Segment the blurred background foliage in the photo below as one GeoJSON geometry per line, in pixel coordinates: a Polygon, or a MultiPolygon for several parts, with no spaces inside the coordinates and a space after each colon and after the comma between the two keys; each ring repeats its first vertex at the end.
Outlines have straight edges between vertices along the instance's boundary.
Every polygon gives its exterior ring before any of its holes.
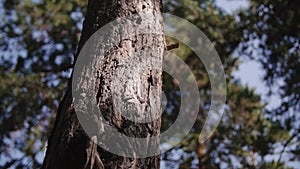
{"type": "MultiPolygon", "coordinates": [[[[199,116],[190,133],[181,143],[162,155],[162,166],[169,168],[181,168],[185,169],[196,168],[206,169],[231,168],[263,169],[268,168],[280,169],[300,166],[299,122],[300,100],[300,18],[300,2],[293,0],[249,0],[250,7],[230,14],[217,6],[214,0],[163,0],[164,12],[170,13],[186,19],[199,27],[213,43],[224,65],[227,83],[227,101],[224,116],[219,126],[210,140],[202,144],[197,141],[210,104],[210,83],[203,65],[193,52],[183,45],[172,51],[182,58],[191,68],[196,77],[201,97],[199,116]],[[241,62],[245,58],[259,62],[265,70],[263,74],[265,84],[269,86],[270,94],[275,93],[281,94],[281,105],[275,108],[267,108],[267,103],[262,102],[261,96],[255,90],[241,84],[239,80],[233,76],[233,72],[237,71],[241,62]],[[274,86],[279,88],[276,91],[272,90],[274,86]]],[[[39,168],[43,160],[47,139],[53,126],[57,108],[66,88],[78,42],[88,0],[0,0],[0,139],[0,168],[39,168]]],[[[174,79],[165,73],[164,78],[164,91],[168,100],[162,121],[162,130],[167,129],[175,120],[179,111],[180,99],[179,89],[174,79]]],[[[168,39],[168,43],[172,43],[173,39],[168,39]]]]}

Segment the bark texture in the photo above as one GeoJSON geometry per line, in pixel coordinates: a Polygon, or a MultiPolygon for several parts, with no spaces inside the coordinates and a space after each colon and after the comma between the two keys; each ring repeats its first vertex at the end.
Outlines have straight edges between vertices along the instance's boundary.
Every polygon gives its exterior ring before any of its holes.
{"type": "MultiPolygon", "coordinates": [[[[161,72],[162,54],[165,48],[164,37],[162,34],[141,34],[123,40],[109,51],[104,56],[96,65],[97,71],[86,75],[96,79],[95,86],[91,86],[98,93],[94,96],[97,100],[98,106],[103,113],[104,118],[116,129],[127,136],[144,138],[159,135],[160,129],[160,118],[153,120],[151,115],[148,123],[133,122],[140,119],[129,119],[122,116],[130,117],[130,113],[143,113],[139,116],[144,116],[148,114],[161,114],[160,99],[162,83],[161,78],[161,72]],[[144,50],[144,57],[156,57],[156,62],[152,62],[147,59],[140,59],[138,64],[134,64],[122,61],[131,57],[133,52],[144,50]],[[120,84],[111,90],[111,83],[120,84]],[[129,102],[126,104],[117,103],[125,100],[129,102]],[[125,67],[130,67],[134,66],[134,69],[125,69],[125,67]],[[151,69],[151,67],[156,67],[156,69],[151,69]],[[121,74],[125,76],[118,76],[121,74]]],[[[75,112],[72,91],[71,79],[67,91],[59,107],[54,128],[49,139],[46,155],[42,169],[108,169],[112,168],[116,169],[139,168],[152,169],[159,168],[159,156],[144,158],[129,158],[116,155],[104,150],[96,144],[99,135],[88,137],[79,122],[75,112]]],[[[82,33],[77,52],[77,56],[85,43],[97,30],[109,22],[118,18],[141,12],[146,9],[154,14],[160,13],[161,7],[161,0],[89,0],[87,12],[84,23],[82,33]]],[[[162,30],[162,20],[159,18],[144,22],[136,18],[136,24],[146,24],[145,26],[157,32],[157,30],[162,30]]],[[[131,31],[135,29],[134,25],[126,27],[123,31],[131,31]]],[[[133,114],[133,118],[140,117],[133,114]]],[[[84,88],[84,84],[79,84],[80,86],[84,88]]],[[[146,152],[148,147],[144,147],[146,152]]]]}

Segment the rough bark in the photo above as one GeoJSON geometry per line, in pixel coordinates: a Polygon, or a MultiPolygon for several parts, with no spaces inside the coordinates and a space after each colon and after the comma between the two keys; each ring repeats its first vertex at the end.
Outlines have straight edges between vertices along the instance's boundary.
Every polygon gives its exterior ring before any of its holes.
{"type": "MultiPolygon", "coordinates": [[[[159,156],[144,158],[129,158],[116,155],[104,150],[96,144],[97,136],[90,138],[85,132],[79,122],[76,115],[73,101],[71,79],[66,93],[60,104],[58,111],[54,128],[49,139],[46,155],[42,169],[85,169],[136,168],[159,168],[159,156]]],[[[115,99],[112,99],[111,89],[109,87],[114,75],[114,73],[124,57],[129,57],[128,51],[134,51],[150,49],[158,49],[153,53],[150,52],[148,57],[156,57],[161,61],[154,64],[161,64],[162,57],[160,56],[165,48],[164,39],[162,35],[149,34],[140,35],[124,40],[117,46],[104,56],[104,60],[99,64],[97,74],[91,74],[90,77],[97,76],[97,81],[93,87],[97,90],[96,98],[100,109],[105,111],[104,118],[120,132],[128,136],[137,137],[149,137],[159,135],[160,129],[160,119],[155,120],[148,123],[137,123],[122,117],[120,111],[128,111],[128,107],[122,107],[118,110],[114,109],[113,106],[115,99]],[[153,56],[154,53],[159,56],[153,56]]],[[[118,18],[141,12],[144,10],[153,11],[153,13],[159,13],[161,9],[161,4],[160,0],[89,0],[87,12],[84,23],[83,29],[76,56],[77,56],[85,43],[97,30],[109,22],[118,18]]],[[[124,72],[124,77],[119,77],[124,81],[134,78],[140,80],[131,82],[139,84],[120,85],[118,91],[120,91],[118,98],[124,99],[124,97],[137,98],[132,105],[130,109],[138,109],[145,112],[155,112],[160,113],[161,76],[161,70],[154,69],[146,71],[139,71],[133,75],[133,71],[124,72]],[[139,88],[131,87],[131,85],[139,85],[139,88]]],[[[144,63],[139,65],[135,65],[137,69],[142,69],[147,63],[149,67],[154,66],[146,59],[144,63]]],[[[153,29],[162,26],[161,20],[154,21],[153,29]]],[[[131,26],[126,29],[133,29],[131,26]]],[[[155,65],[156,68],[162,65],[155,65]]]]}

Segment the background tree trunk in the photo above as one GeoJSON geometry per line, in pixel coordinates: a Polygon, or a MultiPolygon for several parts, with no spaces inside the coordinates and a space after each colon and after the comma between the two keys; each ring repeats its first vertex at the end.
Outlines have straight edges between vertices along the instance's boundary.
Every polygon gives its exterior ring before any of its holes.
{"type": "MultiPolygon", "coordinates": [[[[102,149],[93,142],[85,133],[78,121],[74,108],[73,99],[70,80],[67,91],[59,107],[54,128],[49,139],[46,155],[42,168],[47,169],[71,169],[122,168],[159,168],[159,156],[144,158],[129,158],[115,155],[102,149]]],[[[149,55],[149,57],[156,57],[161,61],[154,67],[161,67],[162,54],[165,47],[163,35],[148,34],[144,34],[125,41],[130,41],[129,46],[127,42],[121,42],[117,49],[120,53],[112,52],[104,57],[105,62],[99,68],[101,82],[96,87],[98,90],[97,98],[100,108],[106,110],[105,119],[120,132],[128,136],[135,137],[151,137],[159,134],[160,130],[160,119],[147,123],[137,123],[127,120],[120,116],[120,112],[116,112],[112,107],[111,89],[109,87],[114,72],[120,61],[120,55],[127,56],[126,51],[131,50],[139,50],[147,48],[156,49],[157,56],[149,55]]],[[[81,37],[76,55],[77,57],[85,42],[100,28],[109,22],[118,18],[141,12],[143,10],[153,11],[151,13],[159,13],[161,9],[161,4],[160,0],[89,0],[87,12],[84,23],[81,37]]],[[[149,70],[149,72],[141,73],[136,75],[140,80],[141,94],[141,99],[138,104],[145,104],[143,111],[151,112],[156,111],[160,114],[160,99],[162,82],[161,81],[161,69],[159,70],[149,70]]],[[[162,27],[162,21],[154,22],[154,27],[162,27]]],[[[131,72],[126,72],[123,78],[125,80],[131,72]]],[[[131,95],[134,95],[138,92],[130,89],[131,95]]],[[[145,65],[136,65],[137,69],[145,65]]],[[[149,64],[145,59],[145,64],[149,64]]],[[[125,96],[121,94],[119,97],[125,96]]]]}

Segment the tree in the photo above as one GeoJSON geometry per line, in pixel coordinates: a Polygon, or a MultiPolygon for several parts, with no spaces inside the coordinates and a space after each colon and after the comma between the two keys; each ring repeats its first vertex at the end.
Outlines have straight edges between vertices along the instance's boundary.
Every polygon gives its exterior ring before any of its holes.
{"type": "MultiPolygon", "coordinates": [[[[201,106],[199,117],[190,133],[182,143],[160,156],[167,168],[286,168],[286,162],[295,160],[299,160],[299,148],[295,150],[289,149],[288,145],[300,145],[294,134],[289,133],[300,133],[293,129],[298,126],[291,123],[294,116],[283,122],[288,114],[283,108],[274,120],[274,110],[266,110],[258,96],[254,91],[240,84],[233,76],[232,72],[236,71],[241,55],[234,51],[239,47],[241,42],[248,42],[247,36],[251,37],[256,33],[264,38],[266,33],[270,38],[267,45],[260,41],[261,45],[267,47],[266,53],[258,57],[265,60],[265,64],[272,63],[274,67],[280,67],[284,69],[270,69],[269,75],[276,75],[275,79],[279,77],[286,78],[287,85],[282,85],[287,94],[291,94],[293,101],[286,100],[287,109],[297,104],[298,69],[297,52],[286,54],[292,46],[298,44],[287,39],[299,40],[297,30],[298,2],[277,0],[271,1],[252,1],[250,9],[241,11],[240,16],[225,13],[214,4],[214,0],[164,0],[164,11],[187,19],[201,29],[214,44],[224,65],[228,83],[228,99],[227,108],[222,121],[212,138],[205,143],[200,145],[197,141],[209,103],[210,86],[204,66],[194,64],[200,62],[189,49],[180,44],[179,48],[172,50],[190,66],[197,79],[199,90],[205,96],[201,98],[201,106]],[[272,155],[285,154],[287,151],[290,155],[277,159],[272,159],[272,155]],[[269,51],[273,52],[272,57],[268,57],[269,51]],[[267,20],[260,24],[263,17],[267,20]],[[277,150],[284,147],[283,151],[278,152],[277,150]],[[275,48],[279,45],[283,50],[275,48]],[[285,64],[288,59],[291,64],[285,64]]],[[[44,157],[47,139],[53,127],[58,105],[67,89],[67,80],[73,67],[72,63],[74,59],[73,53],[78,45],[83,17],[87,12],[87,0],[70,0],[66,1],[52,0],[26,0],[0,0],[0,91],[0,168],[40,168],[44,157]]],[[[165,130],[175,121],[179,107],[180,96],[178,94],[178,87],[169,76],[163,74],[164,86],[164,91],[168,99],[167,112],[163,113],[161,131],[165,130]]],[[[249,48],[249,43],[244,44],[249,48]]]]}
{"type": "Polygon", "coordinates": [[[280,128],[290,131],[290,136],[283,141],[283,152],[290,154],[291,159],[299,161],[300,148],[299,141],[300,137],[299,133],[300,129],[298,124],[299,120],[299,105],[300,96],[299,92],[300,80],[299,76],[300,70],[300,51],[299,47],[300,41],[299,26],[299,20],[300,14],[299,10],[300,5],[299,1],[287,0],[262,1],[258,0],[251,0],[251,5],[249,9],[245,11],[241,11],[239,14],[241,21],[244,32],[242,43],[242,52],[252,59],[258,61],[262,66],[265,71],[264,76],[264,81],[270,88],[269,94],[276,94],[280,97],[281,101],[280,105],[271,110],[267,111],[268,116],[272,118],[273,123],[277,125],[280,128]],[[293,144],[293,148],[286,148],[293,144]]]}
{"type": "Polygon", "coordinates": [[[278,94],[282,97],[283,100],[281,105],[274,112],[281,114],[290,111],[300,111],[299,104],[300,97],[299,90],[299,47],[300,35],[298,30],[299,26],[297,18],[300,16],[299,9],[300,5],[299,1],[287,0],[266,1],[252,0],[251,2],[251,6],[248,10],[240,12],[239,15],[243,24],[241,25],[244,30],[243,47],[244,45],[243,51],[246,55],[261,63],[266,72],[265,71],[264,79],[267,85],[271,87],[278,86],[279,90],[278,94]],[[252,53],[253,48],[260,52],[257,54],[252,53]],[[256,39],[257,44],[253,43],[256,39]]]}
{"type": "MultiPolygon", "coordinates": [[[[209,105],[209,96],[200,99],[202,104],[199,116],[191,133],[181,144],[173,148],[172,151],[163,154],[162,157],[171,168],[240,168],[254,168],[286,168],[285,163],[281,158],[277,160],[267,158],[277,154],[274,150],[280,143],[286,147],[295,141],[295,134],[290,134],[282,124],[282,122],[274,121],[268,117],[268,111],[263,105],[260,97],[247,87],[243,87],[240,83],[230,76],[232,71],[239,66],[238,61],[242,56],[233,53],[239,46],[243,39],[244,32],[248,31],[252,31],[252,24],[248,20],[257,20],[258,12],[254,10],[245,22],[239,23],[232,16],[222,12],[211,3],[204,1],[191,1],[180,0],[176,1],[167,1],[165,7],[167,11],[179,16],[186,18],[203,30],[208,37],[215,43],[215,46],[225,66],[225,69],[228,76],[228,104],[227,102],[228,109],[225,111],[223,119],[212,137],[204,144],[197,143],[198,134],[201,130],[205,116],[206,107],[209,105]],[[248,27],[244,27],[246,23],[249,23],[248,27]],[[251,157],[251,161],[246,159],[251,157]]],[[[196,77],[199,82],[199,91],[205,93],[210,91],[209,84],[205,77],[206,73],[203,68],[198,66],[194,71],[195,75],[202,75],[196,77]]],[[[193,53],[181,47],[180,51],[173,50],[187,62],[195,65],[196,60],[193,53]],[[186,54],[182,54],[184,50],[186,54]]],[[[172,90],[166,93],[171,97],[175,97],[174,102],[178,102],[178,97],[174,88],[164,85],[164,91],[172,90]]],[[[173,106],[172,113],[163,119],[169,123],[177,118],[175,113],[179,107],[173,106]]],[[[280,8],[285,8],[278,3],[273,4],[280,8]]],[[[277,30],[270,26],[268,32],[277,30]]],[[[268,59],[265,64],[271,64],[268,59]]],[[[295,150],[291,157],[297,154],[295,150]]],[[[296,90],[291,93],[296,95],[296,90]]],[[[278,154],[284,154],[284,150],[278,154]]],[[[265,2],[257,3],[256,6],[265,2]]],[[[257,33],[262,33],[258,29],[257,33]]],[[[262,28],[266,25],[261,24],[262,28]]],[[[274,1],[268,1],[269,4],[274,1]]],[[[289,34],[293,31],[287,31],[289,34]]],[[[264,60],[263,55],[260,58],[264,60]]],[[[281,47],[289,47],[285,45],[281,47]]],[[[170,105],[176,105],[175,103],[170,105]]]]}
{"type": "MultiPolygon", "coordinates": [[[[143,158],[134,158],[124,157],[113,154],[98,146],[96,142],[87,136],[76,116],[71,88],[71,81],[70,79],[68,89],[59,107],[55,125],[49,140],[46,156],[42,168],[47,169],[72,168],[72,169],[97,168],[159,168],[159,155],[153,157],[143,158]]],[[[117,44],[111,45],[119,45],[111,51],[105,54],[103,62],[99,66],[97,72],[100,81],[91,88],[97,88],[97,95],[93,96],[98,100],[99,107],[104,113],[105,120],[109,121],[110,125],[116,127],[119,132],[131,137],[150,137],[159,135],[160,129],[160,118],[148,123],[143,123],[133,122],[121,116],[121,112],[118,112],[113,106],[113,100],[112,89],[110,89],[113,77],[123,58],[131,57],[128,51],[133,50],[145,50],[148,57],[154,57],[158,59],[158,67],[161,67],[162,59],[162,53],[165,48],[164,38],[162,34],[138,34],[130,39],[123,39],[117,44]],[[148,49],[155,49],[156,53],[152,51],[148,49]]],[[[89,38],[100,28],[111,21],[129,15],[145,11],[149,11],[154,15],[160,14],[161,4],[159,0],[145,0],[133,2],[124,0],[120,1],[104,1],[90,0],[88,6],[81,37],[75,59],[77,59],[80,51],[89,38]]],[[[134,70],[142,69],[144,65],[150,66],[150,69],[145,72],[140,71],[136,74],[129,70],[123,74],[121,81],[127,81],[139,79],[141,87],[137,89],[133,86],[137,81],[124,85],[120,84],[117,86],[122,92],[127,91],[126,95],[134,96],[140,92],[140,101],[133,104],[120,110],[130,112],[134,109],[138,109],[143,103],[144,107],[141,111],[159,113],[160,109],[161,79],[161,70],[151,69],[151,63],[145,58],[140,65],[135,65],[134,70]],[[125,90],[128,88],[132,90],[125,90]]],[[[162,31],[161,18],[153,16],[151,22],[143,21],[144,18],[135,18],[136,25],[145,24],[151,24],[150,29],[154,31],[158,28],[162,31]]],[[[134,24],[130,27],[124,27],[122,31],[127,32],[135,29],[134,24]]],[[[145,149],[156,148],[150,142],[149,147],[139,147],[145,149]]],[[[91,78],[96,74],[89,74],[87,78],[91,78]]],[[[117,97],[126,97],[124,93],[117,97]]],[[[126,145],[130,147],[135,145],[126,145]]],[[[79,87],[84,88],[84,86],[79,87]]]]}

